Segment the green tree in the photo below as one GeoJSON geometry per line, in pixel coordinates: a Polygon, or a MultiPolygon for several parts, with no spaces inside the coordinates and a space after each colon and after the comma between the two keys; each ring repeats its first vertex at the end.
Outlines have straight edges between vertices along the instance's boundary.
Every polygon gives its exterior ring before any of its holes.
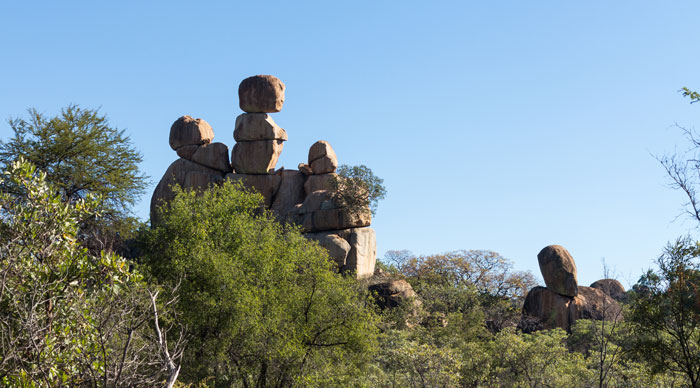
{"type": "MultiPolygon", "coordinates": [[[[46,176],[27,163],[19,161],[11,164],[2,177],[2,184],[8,184],[15,188],[14,193],[0,192],[0,385],[15,387],[151,387],[171,376],[170,369],[163,362],[164,343],[154,340],[156,334],[149,325],[155,322],[155,298],[151,299],[142,276],[124,259],[108,252],[93,257],[77,240],[78,226],[82,219],[93,216],[97,205],[89,195],[68,204],[46,181],[46,176]]],[[[170,349],[175,360],[179,357],[181,347],[173,345],[178,342],[174,339],[170,349]]],[[[161,303],[161,315],[170,316],[161,303]]],[[[169,331],[159,330],[161,338],[169,331]]]]}
{"type": "Polygon", "coordinates": [[[334,201],[339,205],[348,209],[354,213],[364,212],[367,208],[371,211],[372,215],[376,214],[378,202],[386,196],[386,190],[383,184],[383,180],[375,175],[372,170],[364,165],[354,166],[342,165],[337,168],[337,179],[334,180],[332,189],[334,201]]]}
{"type": "Polygon", "coordinates": [[[630,320],[635,324],[634,328],[637,341],[635,348],[640,353],[640,357],[648,360],[656,371],[664,371],[668,370],[685,375],[688,385],[694,388],[700,387],[700,266],[698,262],[700,255],[700,248],[687,237],[668,245],[663,255],[657,259],[658,271],[649,270],[634,287],[635,291],[632,298],[630,320]]]}
{"type": "Polygon", "coordinates": [[[159,223],[143,234],[145,261],[162,282],[181,283],[179,308],[192,336],[187,359],[183,367],[184,380],[193,383],[209,376],[216,387],[303,387],[348,385],[347,380],[360,373],[373,350],[376,333],[376,316],[356,280],[338,275],[325,250],[304,237],[295,226],[278,224],[271,213],[262,209],[262,195],[245,190],[240,184],[227,182],[201,193],[183,192],[176,187],[177,197],[166,206],[160,208],[159,223]]]}
{"type": "MultiPolygon", "coordinates": [[[[47,117],[35,109],[29,109],[29,118],[10,118],[9,124],[14,133],[12,139],[0,142],[0,169],[4,170],[20,157],[31,163],[46,174],[46,179],[60,194],[64,201],[72,203],[84,198],[89,194],[100,198],[99,218],[93,217],[83,220],[84,226],[81,238],[95,245],[94,252],[110,248],[117,243],[117,232],[122,235],[134,227],[135,220],[129,217],[131,207],[143,193],[147,178],[139,172],[138,165],[142,160],[141,154],[134,149],[129,138],[124,131],[110,127],[106,117],[95,110],[82,108],[76,105],[68,105],[57,117],[47,117]]],[[[12,186],[4,185],[3,190],[12,190],[12,186]]]]}

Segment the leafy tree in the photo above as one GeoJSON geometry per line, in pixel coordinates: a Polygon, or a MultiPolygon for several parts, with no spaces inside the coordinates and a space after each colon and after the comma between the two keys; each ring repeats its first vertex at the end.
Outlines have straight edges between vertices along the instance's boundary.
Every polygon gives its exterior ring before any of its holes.
{"type": "MultiPolygon", "coordinates": [[[[35,166],[46,174],[46,180],[57,190],[64,201],[74,203],[90,194],[100,199],[99,218],[93,217],[83,220],[81,240],[86,240],[94,245],[93,253],[103,249],[111,249],[118,241],[117,234],[123,235],[134,227],[135,219],[129,218],[131,207],[143,193],[147,178],[139,172],[138,165],[142,160],[141,154],[134,149],[129,138],[123,131],[110,127],[106,117],[95,110],[82,108],[76,105],[69,105],[56,117],[47,117],[35,109],[29,109],[29,118],[10,118],[9,124],[15,134],[7,141],[0,142],[0,169],[7,169],[11,163],[21,157],[35,166]]],[[[3,190],[12,190],[12,186],[4,185],[3,190]]]]}
{"type": "Polygon", "coordinates": [[[698,262],[700,255],[700,247],[686,237],[668,245],[663,255],[657,259],[658,271],[648,271],[639,281],[632,299],[630,319],[635,324],[634,328],[637,340],[636,349],[644,359],[648,360],[656,371],[668,370],[685,375],[687,383],[692,387],[700,387],[700,266],[698,262]]]}
{"type": "Polygon", "coordinates": [[[337,170],[338,177],[333,182],[333,198],[336,203],[341,206],[347,208],[352,212],[357,213],[363,212],[370,208],[372,215],[376,214],[378,201],[384,198],[386,194],[386,190],[383,184],[383,179],[378,177],[367,167],[363,165],[356,166],[340,165],[337,170]]]}
{"type": "Polygon", "coordinates": [[[239,184],[227,182],[201,193],[183,192],[176,187],[177,197],[166,206],[159,209],[161,222],[145,232],[142,238],[146,261],[156,276],[164,282],[181,283],[179,308],[192,337],[182,373],[186,382],[195,382],[210,376],[216,387],[305,387],[346,385],[353,375],[359,375],[373,349],[376,333],[376,316],[368,304],[366,293],[360,291],[356,281],[337,274],[324,249],[304,237],[295,226],[277,224],[272,214],[262,208],[263,196],[246,190],[239,184]]]}
{"type": "Polygon", "coordinates": [[[691,99],[690,104],[700,101],[700,94],[696,91],[691,90],[686,87],[682,87],[681,91],[684,97],[688,97],[691,99]]]}
{"type": "MultiPolygon", "coordinates": [[[[16,188],[14,193],[0,192],[0,383],[4,386],[25,387],[150,387],[169,377],[169,370],[163,362],[164,342],[154,341],[155,334],[149,324],[154,323],[155,298],[149,298],[147,285],[138,271],[122,258],[110,253],[93,256],[77,241],[78,225],[82,219],[94,215],[96,204],[89,195],[66,204],[54,188],[46,183],[46,176],[26,162],[20,161],[12,163],[2,177],[2,183],[16,188]]],[[[170,346],[176,361],[181,352],[170,346]]],[[[169,314],[161,303],[161,312],[166,318],[169,314]]],[[[160,336],[167,335],[167,330],[159,330],[160,336]]]]}

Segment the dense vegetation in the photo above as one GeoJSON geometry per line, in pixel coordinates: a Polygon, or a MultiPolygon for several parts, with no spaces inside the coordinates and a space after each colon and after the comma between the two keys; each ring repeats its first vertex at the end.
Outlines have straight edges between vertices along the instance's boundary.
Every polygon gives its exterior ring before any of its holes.
{"type": "MultiPolygon", "coordinates": [[[[178,191],[175,200],[160,210],[159,223],[151,228],[132,222],[130,210],[144,177],[134,168],[140,157],[120,131],[111,130],[103,116],[71,106],[58,118],[46,119],[36,114],[32,122],[11,121],[16,137],[0,146],[4,168],[0,194],[0,385],[15,387],[400,387],[699,387],[700,379],[700,245],[686,237],[670,244],[657,260],[658,270],[645,272],[624,301],[622,321],[577,321],[570,333],[559,329],[526,334],[519,330],[523,298],[535,283],[531,273],[514,271],[511,262],[495,252],[467,250],[417,257],[406,251],[389,251],[379,264],[385,278],[406,280],[417,293],[396,307],[381,309],[368,289],[368,281],[340,275],[324,249],[304,238],[296,226],[279,224],[262,206],[262,196],[230,182],[200,193],[178,191]],[[96,155],[118,152],[130,161],[116,181],[96,179],[80,159],[72,158],[74,173],[59,155],[75,147],[100,150],[96,155]],[[104,131],[111,140],[87,135],[93,127],[104,131]]],[[[360,182],[358,193],[374,192],[372,206],[385,194],[379,180],[364,166],[343,173],[345,183],[360,182]]]]}

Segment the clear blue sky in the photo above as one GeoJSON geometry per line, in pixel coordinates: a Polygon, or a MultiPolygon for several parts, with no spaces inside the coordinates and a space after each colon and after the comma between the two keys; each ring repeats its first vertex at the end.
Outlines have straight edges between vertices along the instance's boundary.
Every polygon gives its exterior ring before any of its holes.
{"type": "Polygon", "coordinates": [[[237,85],[245,76],[272,73],[287,83],[286,106],[273,118],[290,134],[277,167],[293,168],[306,159],[309,146],[321,138],[331,142],[342,164],[365,164],[384,180],[388,193],[372,225],[377,232],[379,256],[392,249],[407,249],[421,255],[460,249],[492,249],[513,260],[516,269],[539,271],[536,256],[542,247],[554,243],[566,246],[576,259],[581,284],[586,285],[601,277],[603,257],[626,286],[650,266],[667,242],[689,232],[696,234],[693,221],[674,221],[685,198],[668,188],[664,172],[652,156],[685,146],[674,123],[690,126],[700,123],[700,104],[691,105],[676,92],[683,86],[700,89],[700,4],[696,1],[529,1],[424,1],[280,2],[73,1],[5,1],[0,4],[0,47],[3,53],[0,70],[0,138],[7,139],[12,132],[4,119],[23,115],[30,106],[52,116],[69,103],[101,109],[112,125],[126,130],[144,157],[142,168],[152,180],[135,212],[146,218],[151,190],[176,156],[167,143],[171,122],[185,114],[203,118],[213,126],[217,140],[233,147],[232,129],[238,113],[237,85]]]}

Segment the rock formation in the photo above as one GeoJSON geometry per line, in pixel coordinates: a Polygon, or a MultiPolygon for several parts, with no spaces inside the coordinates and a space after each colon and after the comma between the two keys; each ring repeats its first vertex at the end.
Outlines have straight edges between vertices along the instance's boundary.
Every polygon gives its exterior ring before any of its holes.
{"type": "Polygon", "coordinates": [[[577,319],[612,320],[617,320],[621,318],[620,307],[616,300],[607,292],[602,291],[603,284],[609,284],[606,279],[599,281],[588,287],[578,285],[576,278],[576,265],[571,255],[564,247],[557,245],[551,245],[544,248],[538,255],[538,260],[546,287],[535,287],[528,293],[523,306],[523,320],[520,327],[527,332],[542,329],[550,329],[558,327],[570,331],[572,326],[577,319]]]}
{"type": "Polygon", "coordinates": [[[618,301],[623,301],[626,297],[626,293],[625,289],[622,284],[618,281],[614,279],[603,279],[596,281],[589,286],[592,288],[598,289],[612,298],[618,301]]]}
{"type": "Polygon", "coordinates": [[[307,163],[299,163],[299,170],[275,169],[284,144],[288,139],[287,132],[276,123],[269,113],[279,112],[283,108],[285,85],[277,78],[270,75],[258,75],[244,79],[238,88],[239,106],[245,112],[236,118],[233,135],[235,142],[229,163],[227,146],[221,143],[210,143],[214,136],[212,129],[204,120],[183,116],[172,125],[170,136],[170,144],[180,158],[169,167],[154,192],[151,203],[151,220],[155,221],[156,207],[174,197],[170,186],[174,183],[179,184],[182,188],[200,190],[225,179],[239,181],[263,194],[265,206],[273,211],[281,222],[295,222],[300,225],[308,238],[316,241],[327,250],[341,271],[355,273],[357,277],[367,277],[373,274],[376,261],[376,238],[373,229],[369,228],[371,217],[369,209],[364,212],[353,212],[335,203],[333,192],[338,176],[335,172],[338,166],[337,156],[328,142],[321,140],[310,146],[307,163]]]}

